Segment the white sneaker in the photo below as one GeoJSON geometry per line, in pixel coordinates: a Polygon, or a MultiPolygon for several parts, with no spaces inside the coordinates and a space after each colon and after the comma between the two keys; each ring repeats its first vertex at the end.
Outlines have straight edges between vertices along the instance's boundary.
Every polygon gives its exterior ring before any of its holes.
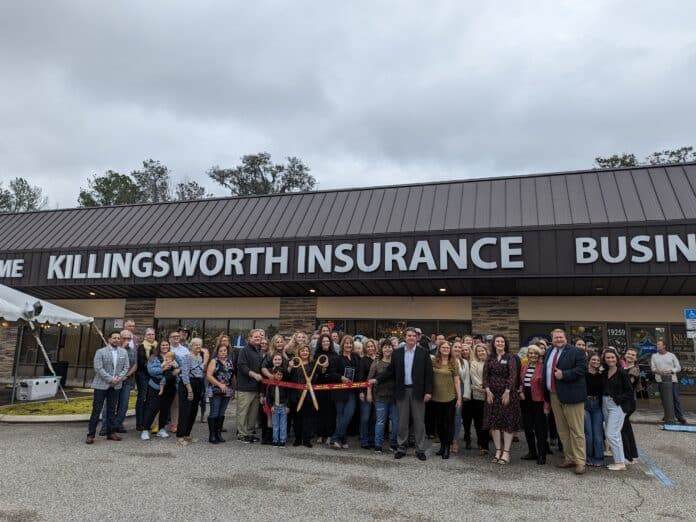
{"type": "Polygon", "coordinates": [[[141,440],[146,441],[150,440],[150,438],[149,431],[145,430],[146,431],[142,431],[141,436],[140,435],[141,440]]]}
{"type": "Polygon", "coordinates": [[[612,471],[619,471],[626,470],[626,465],[623,463],[616,463],[612,464],[608,464],[607,468],[612,471]]]}
{"type": "Polygon", "coordinates": [[[165,429],[163,428],[159,430],[156,436],[156,437],[161,438],[168,438],[169,436],[169,435],[165,429]]]}

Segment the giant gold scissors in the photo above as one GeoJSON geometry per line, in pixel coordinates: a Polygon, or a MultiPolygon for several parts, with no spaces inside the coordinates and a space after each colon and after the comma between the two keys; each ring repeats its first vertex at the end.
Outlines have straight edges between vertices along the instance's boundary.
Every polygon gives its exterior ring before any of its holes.
{"type": "Polygon", "coordinates": [[[322,365],[328,362],[328,357],[325,355],[320,355],[317,359],[311,372],[308,376],[306,368],[299,356],[295,356],[291,361],[295,367],[295,365],[300,367],[305,378],[307,388],[302,393],[298,403],[297,409],[298,413],[302,407],[307,394],[309,391],[315,410],[319,410],[318,402],[312,384],[312,380],[314,377],[317,367],[322,365]]]}

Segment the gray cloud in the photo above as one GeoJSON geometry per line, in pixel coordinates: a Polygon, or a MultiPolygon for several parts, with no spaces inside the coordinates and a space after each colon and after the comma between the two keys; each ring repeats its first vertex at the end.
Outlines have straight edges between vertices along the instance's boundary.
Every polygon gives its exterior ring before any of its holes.
{"type": "Polygon", "coordinates": [[[132,4],[67,1],[41,4],[10,2],[0,5],[0,122],[0,180],[22,175],[47,190],[51,206],[74,206],[79,188],[90,175],[112,169],[128,173],[150,156],[168,165],[177,179],[197,179],[222,196],[224,192],[207,181],[203,173],[213,164],[233,166],[241,155],[267,149],[277,160],[287,155],[299,155],[310,165],[322,188],[589,168],[595,155],[629,151],[644,155],[658,149],[695,143],[692,125],[696,104],[691,93],[696,75],[696,37],[691,24],[696,8],[688,4],[637,5],[632,2],[547,2],[495,4],[474,7],[464,1],[406,5],[402,2],[313,3],[266,2],[254,4],[159,2],[132,4]]]}

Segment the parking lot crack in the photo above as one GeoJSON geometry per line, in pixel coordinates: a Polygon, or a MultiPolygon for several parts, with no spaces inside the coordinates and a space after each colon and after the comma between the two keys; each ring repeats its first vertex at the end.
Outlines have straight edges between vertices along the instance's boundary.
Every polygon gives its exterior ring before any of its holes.
{"type": "Polygon", "coordinates": [[[623,478],[622,481],[623,484],[633,490],[633,491],[638,498],[639,502],[631,506],[629,510],[625,512],[620,514],[620,518],[628,520],[632,520],[631,514],[639,514],[639,511],[645,501],[645,498],[636,486],[623,478]]]}

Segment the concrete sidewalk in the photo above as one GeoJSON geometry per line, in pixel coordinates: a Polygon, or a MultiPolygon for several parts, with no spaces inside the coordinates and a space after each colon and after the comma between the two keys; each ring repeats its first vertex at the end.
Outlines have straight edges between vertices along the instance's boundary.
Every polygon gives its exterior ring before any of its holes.
{"type": "MultiPolygon", "coordinates": [[[[631,416],[631,422],[634,424],[662,424],[663,414],[662,406],[660,401],[656,399],[639,399],[637,402],[637,410],[631,416]]],[[[696,424],[696,396],[690,395],[681,395],[680,400],[683,412],[688,424],[696,424]]]]}

